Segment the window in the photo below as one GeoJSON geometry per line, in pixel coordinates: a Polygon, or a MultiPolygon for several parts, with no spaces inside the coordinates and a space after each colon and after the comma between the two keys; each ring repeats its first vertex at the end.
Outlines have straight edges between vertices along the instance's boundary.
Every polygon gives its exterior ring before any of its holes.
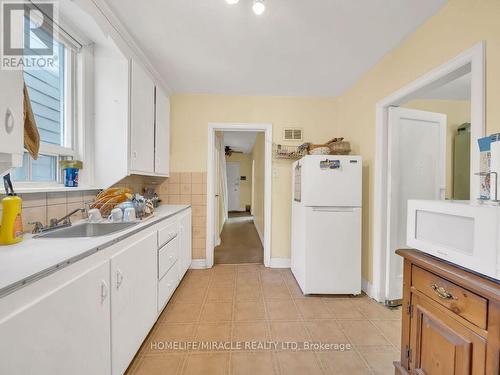
{"type": "MultiPolygon", "coordinates": [[[[62,42],[66,39],[57,37],[51,38],[49,34],[34,34],[30,21],[26,18],[25,33],[29,33],[30,46],[36,47],[41,46],[43,40],[53,40],[54,48],[54,65],[41,68],[27,68],[24,72],[24,80],[27,87],[33,112],[40,136],[40,152],[38,160],[34,160],[26,151],[23,160],[23,166],[14,170],[12,174],[14,180],[28,182],[61,183],[59,163],[61,160],[77,158],[75,136],[76,132],[76,121],[74,116],[76,72],[78,49],[68,43],[62,42]]],[[[33,55],[27,49],[26,55],[33,55]]]]}

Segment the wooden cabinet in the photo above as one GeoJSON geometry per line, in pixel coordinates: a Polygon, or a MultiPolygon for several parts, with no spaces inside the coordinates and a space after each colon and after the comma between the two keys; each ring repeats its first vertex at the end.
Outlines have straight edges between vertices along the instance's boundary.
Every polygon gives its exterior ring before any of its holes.
{"type": "Polygon", "coordinates": [[[401,360],[395,363],[396,374],[439,375],[500,375],[500,284],[439,260],[416,250],[397,250],[398,254],[404,257],[402,348],[401,360]]]}
{"type": "Polygon", "coordinates": [[[168,97],[161,88],[156,87],[155,94],[155,153],[154,171],[156,175],[169,176],[169,164],[170,142],[170,101],[168,97]]]}
{"type": "Polygon", "coordinates": [[[156,230],[133,242],[111,258],[111,318],[112,362],[112,374],[116,375],[123,374],[156,320],[157,313],[157,236],[156,230]]]}
{"type": "Polygon", "coordinates": [[[0,69],[0,104],[0,175],[11,168],[21,166],[24,149],[23,94],[23,78],[22,71],[12,70],[4,70],[0,69]]]}
{"type": "Polygon", "coordinates": [[[99,374],[109,374],[111,366],[110,349],[110,319],[109,262],[105,261],[76,276],[68,282],[53,289],[23,308],[14,312],[0,323],[0,374],[32,374],[43,375],[66,374],[78,375],[99,374]]]}
{"type": "Polygon", "coordinates": [[[131,61],[131,85],[130,90],[131,121],[130,128],[130,168],[131,172],[153,174],[154,170],[154,94],[155,86],[153,81],[145,70],[134,60],[131,61]]]}

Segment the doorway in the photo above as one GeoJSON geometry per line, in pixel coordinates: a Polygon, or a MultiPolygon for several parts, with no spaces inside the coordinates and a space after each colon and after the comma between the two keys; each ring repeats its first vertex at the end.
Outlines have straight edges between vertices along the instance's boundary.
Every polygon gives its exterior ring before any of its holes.
{"type": "Polygon", "coordinates": [[[397,305],[402,297],[402,260],[394,253],[397,248],[406,248],[406,207],[408,199],[474,199],[477,195],[479,184],[478,176],[473,175],[479,170],[479,152],[476,146],[476,140],[485,134],[485,47],[483,41],[474,47],[394,93],[377,104],[376,132],[375,177],[373,237],[373,284],[366,283],[364,289],[372,298],[390,305],[397,305]],[[418,189],[411,186],[412,182],[420,184],[425,182],[416,179],[419,173],[426,176],[426,186],[417,185],[418,189]],[[468,109],[467,116],[457,116],[458,103],[468,109]],[[421,137],[427,148],[419,147],[415,137],[421,137]],[[430,151],[435,154],[433,163],[426,159],[430,151]],[[441,152],[436,157],[438,146],[441,152]],[[464,181],[468,183],[469,187],[464,187],[464,181]],[[400,139],[407,139],[402,144],[400,139]],[[445,132],[443,136],[443,121],[445,132]]]}
{"type": "Polygon", "coordinates": [[[264,263],[267,267],[270,262],[271,195],[272,128],[270,124],[209,124],[207,191],[207,240],[206,267],[212,267],[214,263],[234,264],[241,263],[264,263]]]}

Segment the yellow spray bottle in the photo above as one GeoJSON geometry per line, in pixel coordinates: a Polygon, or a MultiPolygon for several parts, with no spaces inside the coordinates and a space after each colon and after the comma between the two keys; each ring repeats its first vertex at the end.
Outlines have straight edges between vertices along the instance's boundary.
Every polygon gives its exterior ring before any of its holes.
{"type": "Polygon", "coordinates": [[[10,178],[10,174],[7,174],[4,178],[4,185],[7,196],[2,199],[2,216],[0,230],[0,245],[8,245],[17,243],[23,241],[23,230],[21,213],[22,207],[22,200],[14,192],[10,178]]]}

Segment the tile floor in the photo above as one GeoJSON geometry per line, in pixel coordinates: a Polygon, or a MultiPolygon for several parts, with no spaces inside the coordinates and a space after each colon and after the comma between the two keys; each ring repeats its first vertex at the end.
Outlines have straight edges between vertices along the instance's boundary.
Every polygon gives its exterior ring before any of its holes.
{"type": "Polygon", "coordinates": [[[210,270],[189,270],[179,287],[147,338],[128,371],[127,375],[221,374],[246,374],[257,375],[272,374],[295,375],[331,374],[340,375],[375,374],[386,375],[395,373],[391,362],[399,358],[399,337],[401,329],[401,310],[390,310],[376,303],[365,296],[353,297],[303,297],[289,269],[267,269],[260,265],[219,265],[210,270]],[[303,342],[326,343],[352,348],[343,351],[324,348],[304,349],[303,342]],[[219,343],[212,347],[186,349],[187,343],[211,343],[219,343]],[[278,347],[268,348],[258,346],[271,342],[278,342],[278,347]],[[295,350],[294,344],[300,345],[301,350],[295,350]],[[179,346],[169,347],[168,342],[179,346]]]}

